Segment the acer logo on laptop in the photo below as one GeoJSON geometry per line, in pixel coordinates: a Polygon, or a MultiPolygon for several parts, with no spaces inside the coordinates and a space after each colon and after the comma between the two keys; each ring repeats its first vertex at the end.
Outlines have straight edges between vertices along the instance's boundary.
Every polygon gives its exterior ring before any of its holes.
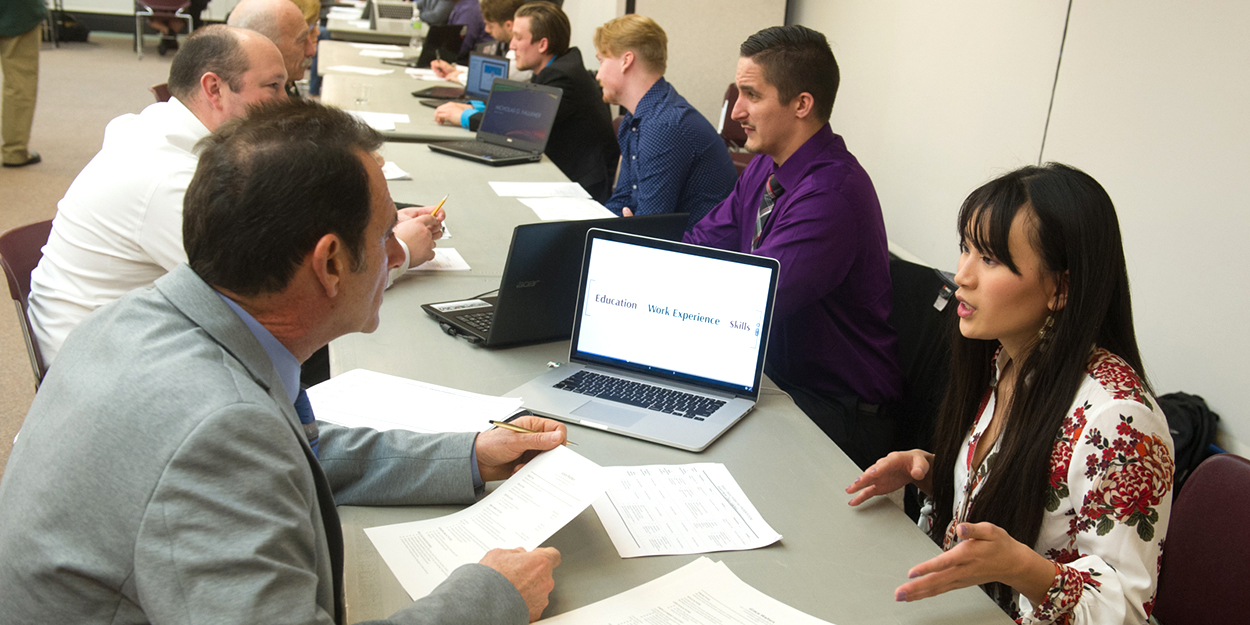
{"type": "Polygon", "coordinates": [[[518,282],[515,288],[519,289],[524,288],[529,288],[534,287],[538,285],[540,281],[538,280],[534,280],[532,281],[526,281],[518,282]]]}

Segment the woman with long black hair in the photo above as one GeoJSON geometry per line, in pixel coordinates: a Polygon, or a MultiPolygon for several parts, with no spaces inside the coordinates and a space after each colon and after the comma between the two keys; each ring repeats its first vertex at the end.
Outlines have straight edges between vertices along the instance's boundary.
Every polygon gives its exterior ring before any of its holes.
{"type": "Polygon", "coordinates": [[[1174,466],[1172,444],[1165,420],[1145,378],[1133,328],[1128,279],[1117,218],[1110,198],[1093,178],[1075,168],[1053,163],[1015,170],[976,189],[962,205],[958,222],[961,255],[956,276],[959,324],[952,343],[951,381],[936,424],[933,454],[922,450],[893,453],[874,464],[848,488],[852,505],[914,483],[928,498],[920,523],[945,553],[912,568],[895,599],[911,601],[979,583],[1016,620],[1025,623],[1145,623],[1151,610],[1170,506],[1174,466]]]}

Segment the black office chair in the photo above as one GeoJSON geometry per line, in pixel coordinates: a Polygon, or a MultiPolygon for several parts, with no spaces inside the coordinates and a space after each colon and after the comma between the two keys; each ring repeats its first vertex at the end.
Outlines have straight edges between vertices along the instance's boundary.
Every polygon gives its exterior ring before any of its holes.
{"type": "MultiPolygon", "coordinates": [[[[946,388],[950,356],[950,338],[955,329],[955,303],[953,296],[956,286],[951,278],[936,269],[907,261],[891,254],[890,267],[893,296],[893,305],[888,321],[897,333],[898,360],[903,380],[903,390],[901,398],[880,407],[884,414],[893,418],[895,427],[894,450],[932,449],[934,422],[946,388]],[[940,301],[947,302],[940,311],[934,304],[940,301]]],[[[905,509],[913,519],[918,518],[919,508],[914,489],[909,486],[905,509]]]]}

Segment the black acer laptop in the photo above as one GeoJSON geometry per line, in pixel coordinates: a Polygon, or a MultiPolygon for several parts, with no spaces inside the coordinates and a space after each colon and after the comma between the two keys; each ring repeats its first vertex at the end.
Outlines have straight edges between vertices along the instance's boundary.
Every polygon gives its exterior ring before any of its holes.
{"type": "Polygon", "coordinates": [[[453,141],[427,144],[430,150],[495,166],[519,164],[540,161],[546,146],[562,96],[562,89],[531,83],[498,78],[493,82],[489,98],[486,103],[481,125],[474,140],[453,141]]]}
{"type": "Polygon", "coordinates": [[[590,229],[597,228],[636,234],[678,242],[684,231],[687,216],[684,212],[663,215],[572,221],[539,222],[516,227],[497,296],[428,304],[421,307],[442,325],[445,332],[488,347],[566,339],[571,333],[585,238],[590,229]]]}
{"type": "Polygon", "coordinates": [[[439,59],[454,63],[457,58],[467,32],[467,26],[461,25],[429,26],[429,32],[425,38],[420,55],[415,57],[408,57],[393,59],[381,59],[381,63],[404,67],[424,69],[430,68],[432,60],[439,59]]]}
{"type": "Polygon", "coordinates": [[[435,86],[412,92],[413,97],[426,98],[420,101],[423,105],[436,107],[448,101],[458,101],[465,102],[473,100],[486,101],[489,97],[494,80],[508,77],[510,64],[507,58],[475,54],[470,54],[470,61],[468,66],[466,87],[435,86]]]}

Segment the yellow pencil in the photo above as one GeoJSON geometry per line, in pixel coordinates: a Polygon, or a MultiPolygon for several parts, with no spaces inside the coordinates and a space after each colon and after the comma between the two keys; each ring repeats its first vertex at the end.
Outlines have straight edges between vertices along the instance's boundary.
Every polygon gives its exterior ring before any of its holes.
{"type": "MultiPolygon", "coordinates": [[[[539,432],[503,421],[490,420],[489,423],[497,427],[500,427],[514,432],[531,434],[539,432]]],[[[566,439],[563,445],[568,446],[577,444],[566,439]]]]}
{"type": "Polygon", "coordinates": [[[449,194],[444,196],[437,205],[435,210],[431,214],[432,217],[436,217],[441,210],[444,204],[448,198],[449,194]]]}

